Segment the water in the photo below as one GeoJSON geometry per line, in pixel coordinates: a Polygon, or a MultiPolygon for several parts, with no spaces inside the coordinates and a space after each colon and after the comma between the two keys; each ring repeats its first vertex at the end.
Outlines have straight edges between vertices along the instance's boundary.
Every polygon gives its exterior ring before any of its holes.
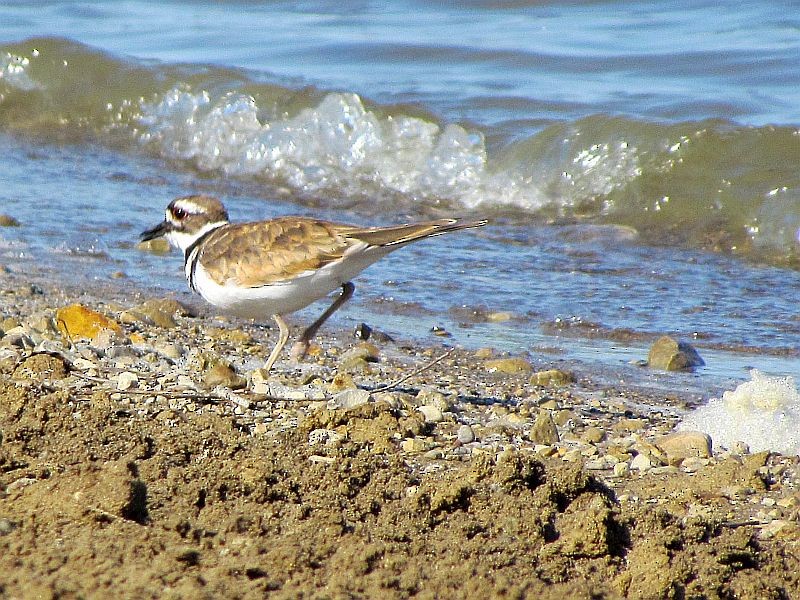
{"type": "Polygon", "coordinates": [[[402,336],[425,336],[432,325],[445,326],[459,343],[528,353],[543,362],[578,360],[599,377],[708,394],[730,381],[747,379],[751,366],[773,374],[800,375],[800,168],[800,18],[764,0],[723,8],[713,3],[544,2],[382,3],[123,2],[111,3],[55,1],[43,3],[5,3],[0,31],[0,212],[15,216],[24,227],[0,230],[0,259],[13,271],[81,285],[118,285],[111,274],[124,271],[128,284],[185,293],[179,257],[155,257],[136,250],[137,233],[156,222],[170,198],[199,191],[223,197],[235,221],[298,213],[357,223],[390,223],[442,215],[489,216],[491,227],[406,248],[358,278],[354,305],[337,317],[341,325],[365,320],[402,336]],[[627,364],[644,358],[652,338],[666,332],[694,342],[709,364],[694,375],[655,374],[627,364]],[[512,320],[493,323],[489,314],[510,311],[512,320]]]}

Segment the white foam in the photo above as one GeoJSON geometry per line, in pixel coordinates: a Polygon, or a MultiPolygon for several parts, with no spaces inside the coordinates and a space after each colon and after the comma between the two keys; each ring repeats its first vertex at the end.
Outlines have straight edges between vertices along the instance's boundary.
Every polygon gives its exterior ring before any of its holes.
{"type": "Polygon", "coordinates": [[[691,413],[684,419],[678,428],[704,431],[711,436],[715,446],[730,448],[738,441],[745,442],[753,452],[768,450],[789,455],[800,454],[800,396],[793,377],[772,377],[752,369],[750,381],[740,384],[735,390],[724,392],[721,399],[715,398],[691,413]]]}
{"type": "Polygon", "coordinates": [[[636,149],[624,142],[600,143],[584,147],[574,138],[565,141],[559,157],[548,156],[548,165],[533,164],[535,153],[523,148],[502,165],[490,166],[483,135],[454,124],[444,126],[411,116],[382,116],[366,107],[356,93],[329,93],[317,106],[305,109],[293,116],[261,122],[256,101],[250,96],[232,93],[212,101],[207,93],[175,88],[156,102],[142,104],[139,122],[145,127],[139,137],[144,143],[155,144],[163,155],[190,161],[201,170],[218,170],[233,176],[261,176],[287,185],[293,189],[311,194],[335,191],[339,197],[373,197],[378,199],[399,194],[413,201],[455,200],[470,208],[481,206],[513,206],[534,211],[548,205],[570,205],[579,199],[606,194],[640,174],[636,149]]]}
{"type": "MultiPolygon", "coordinates": [[[[43,86],[31,78],[27,71],[30,65],[30,60],[31,59],[5,52],[0,55],[0,78],[19,90],[28,91],[43,89],[43,86]]],[[[1,102],[3,97],[0,97],[1,102]]]]}

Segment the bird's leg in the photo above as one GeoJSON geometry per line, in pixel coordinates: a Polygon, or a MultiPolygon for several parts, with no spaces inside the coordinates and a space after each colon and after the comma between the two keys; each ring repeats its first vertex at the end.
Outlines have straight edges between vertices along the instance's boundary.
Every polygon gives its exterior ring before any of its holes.
{"type": "Polygon", "coordinates": [[[312,338],[314,337],[318,330],[333,313],[337,310],[353,295],[355,287],[352,282],[347,282],[342,285],[342,291],[340,295],[326,311],[304,331],[298,341],[293,345],[290,355],[292,359],[297,360],[302,359],[308,350],[312,338]]]}
{"type": "Polygon", "coordinates": [[[279,338],[270,355],[264,368],[266,372],[269,372],[287,341],[289,336],[289,329],[285,321],[281,316],[276,314],[273,318],[279,328],[279,338]]]}

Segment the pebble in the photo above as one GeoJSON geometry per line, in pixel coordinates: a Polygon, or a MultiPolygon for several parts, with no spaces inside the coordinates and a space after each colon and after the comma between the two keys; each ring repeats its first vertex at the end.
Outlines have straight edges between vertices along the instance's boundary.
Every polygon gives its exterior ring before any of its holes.
{"type": "Polygon", "coordinates": [[[121,326],[115,321],[81,304],[73,304],[56,310],[56,322],[60,331],[71,339],[83,339],[92,340],[103,329],[109,329],[119,333],[123,332],[121,326]]]}
{"type": "Polygon", "coordinates": [[[424,405],[417,408],[416,410],[422,414],[424,418],[426,423],[437,423],[441,422],[444,418],[442,411],[437,406],[433,405],[424,405]]]}
{"type": "Polygon", "coordinates": [[[308,442],[311,447],[322,445],[333,447],[338,445],[347,437],[343,434],[331,429],[314,429],[309,433],[308,442]]]}
{"type": "Polygon", "coordinates": [[[138,384],[139,378],[135,373],[129,372],[121,372],[117,377],[117,390],[124,391],[129,389],[135,385],[133,384],[138,384]]]}
{"type": "Polygon", "coordinates": [[[247,386],[247,380],[237,374],[231,366],[222,362],[217,362],[212,364],[203,371],[203,383],[206,388],[214,388],[221,386],[233,389],[240,389],[247,386]]]}
{"type": "Polygon", "coordinates": [[[613,466],[613,472],[614,476],[619,477],[627,477],[630,473],[630,465],[626,462],[619,462],[613,466]]]}
{"type": "Polygon", "coordinates": [[[328,409],[342,409],[346,410],[358,407],[371,401],[371,396],[368,391],[361,389],[349,389],[336,394],[328,403],[328,409]]]}
{"type": "Polygon", "coordinates": [[[512,313],[504,311],[500,311],[498,312],[492,312],[486,315],[487,321],[491,323],[500,323],[508,321],[512,319],[512,313]]]}
{"type": "Polygon", "coordinates": [[[631,470],[636,470],[643,473],[650,470],[655,466],[650,456],[644,453],[640,453],[635,456],[631,461],[629,466],[631,470]]]}
{"type": "Polygon", "coordinates": [[[404,452],[411,453],[419,453],[423,452],[427,449],[427,445],[424,440],[417,438],[407,438],[401,443],[401,447],[404,452]]]}
{"type": "Polygon", "coordinates": [[[184,347],[178,344],[172,343],[159,343],[154,346],[154,351],[163,356],[172,360],[176,360],[184,356],[186,351],[184,347]]]}
{"type": "Polygon", "coordinates": [[[178,324],[175,318],[175,314],[187,315],[189,312],[184,306],[175,300],[170,298],[161,298],[149,300],[120,314],[120,320],[125,323],[142,323],[168,329],[175,328],[178,324]]]}
{"type": "Polygon", "coordinates": [[[581,436],[581,440],[585,442],[594,444],[602,442],[605,438],[605,431],[601,428],[592,426],[586,429],[581,436]]]}
{"type": "Polygon", "coordinates": [[[0,214],[0,227],[20,227],[20,222],[12,216],[5,214],[0,214]]]}
{"type": "Polygon", "coordinates": [[[428,405],[436,407],[442,412],[450,412],[454,408],[452,403],[443,393],[427,388],[422,388],[417,394],[415,399],[417,404],[422,405],[428,405]]]}
{"type": "Polygon", "coordinates": [[[17,526],[14,522],[9,519],[5,518],[0,518],[0,536],[5,536],[12,532],[17,526]]]}
{"type": "Polygon", "coordinates": [[[551,414],[549,410],[540,410],[532,428],[528,432],[528,439],[536,444],[542,444],[551,445],[559,441],[559,434],[551,414]]]}
{"type": "Polygon", "coordinates": [[[705,364],[695,348],[686,342],[679,341],[669,336],[662,336],[652,345],[649,352],[647,364],[651,368],[661,369],[669,371],[688,370],[705,364]]]}
{"type": "Polygon", "coordinates": [[[575,377],[570,373],[555,369],[551,369],[534,373],[530,379],[530,384],[538,386],[548,386],[555,387],[562,386],[575,382],[575,377]]]}
{"type": "Polygon", "coordinates": [[[162,255],[167,254],[170,250],[169,244],[165,238],[156,238],[156,239],[140,242],[136,246],[139,250],[152,253],[158,255],[162,255]]]}
{"type": "Polygon", "coordinates": [[[505,358],[488,360],[484,363],[486,368],[490,372],[497,372],[507,374],[518,374],[531,372],[533,369],[529,361],[525,359],[516,357],[517,358],[505,358]]]}
{"type": "Polygon", "coordinates": [[[468,444],[475,441],[476,437],[474,431],[470,425],[465,424],[460,426],[457,432],[457,440],[462,444],[468,444]]]}
{"type": "Polygon", "coordinates": [[[350,389],[354,389],[357,387],[352,376],[348,373],[337,373],[327,387],[329,393],[335,394],[350,389]]]}
{"type": "Polygon", "coordinates": [[[686,458],[708,458],[712,456],[712,441],[710,436],[702,432],[696,431],[678,431],[656,440],[655,445],[666,454],[667,463],[673,465],[680,465],[686,458]]]}

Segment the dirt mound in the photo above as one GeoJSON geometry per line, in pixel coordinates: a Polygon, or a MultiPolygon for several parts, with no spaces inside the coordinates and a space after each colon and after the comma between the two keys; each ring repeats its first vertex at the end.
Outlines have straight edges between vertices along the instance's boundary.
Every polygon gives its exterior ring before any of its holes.
{"type": "Polygon", "coordinates": [[[400,436],[425,434],[425,424],[380,402],[349,410],[319,410],[296,428],[278,435],[257,437],[239,429],[234,420],[220,415],[123,408],[104,391],[83,402],[25,376],[35,367],[61,375],[58,365],[38,358],[44,364],[6,374],[0,388],[0,596],[11,598],[46,597],[257,598],[347,597],[724,598],[789,598],[799,590],[796,546],[778,540],[760,543],[749,527],[727,523],[725,513],[710,510],[687,519],[681,507],[624,508],[610,489],[576,465],[541,461],[519,451],[474,455],[469,461],[410,463],[392,440],[400,436]]]}

